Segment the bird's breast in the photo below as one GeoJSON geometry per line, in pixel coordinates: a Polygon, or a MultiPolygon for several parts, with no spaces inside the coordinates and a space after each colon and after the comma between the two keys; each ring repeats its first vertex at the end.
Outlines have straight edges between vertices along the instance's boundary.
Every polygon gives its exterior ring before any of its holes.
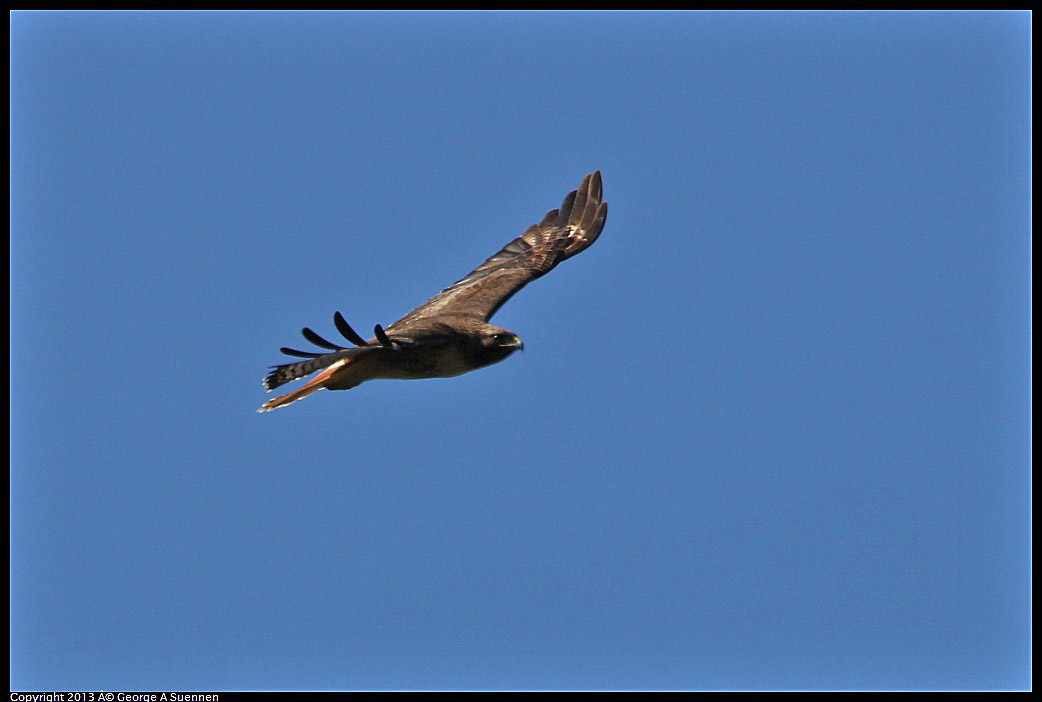
{"type": "Polygon", "coordinates": [[[380,359],[381,367],[377,373],[378,377],[401,379],[417,379],[454,377],[480,367],[474,364],[473,359],[469,358],[460,344],[450,340],[420,343],[413,347],[400,348],[380,359]]]}
{"type": "Polygon", "coordinates": [[[478,368],[464,352],[460,344],[449,344],[432,355],[431,373],[429,377],[454,377],[478,368]]]}

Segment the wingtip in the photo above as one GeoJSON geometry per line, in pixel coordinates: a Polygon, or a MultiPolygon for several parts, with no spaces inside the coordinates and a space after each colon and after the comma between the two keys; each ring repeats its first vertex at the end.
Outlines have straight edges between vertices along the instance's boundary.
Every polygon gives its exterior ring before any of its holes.
{"type": "Polygon", "coordinates": [[[387,348],[393,348],[393,344],[389,338],[381,325],[377,324],[374,328],[375,335],[381,345],[387,348]]]}
{"type": "Polygon", "coordinates": [[[590,194],[592,199],[596,201],[600,201],[602,196],[602,185],[601,172],[597,170],[592,174],[590,186],[590,194]]]}
{"type": "Polygon", "coordinates": [[[304,327],[301,332],[305,339],[314,345],[334,351],[340,351],[345,349],[345,347],[332,343],[319,335],[308,327],[304,327]]]}
{"type": "Polygon", "coordinates": [[[562,223],[568,222],[571,215],[578,193],[576,189],[567,194],[558,210],[557,220],[559,224],[562,223]]]}
{"type": "Polygon", "coordinates": [[[336,311],[334,315],[334,323],[340,333],[350,342],[359,347],[368,346],[367,342],[358,334],[353,330],[339,311],[336,311]]]}

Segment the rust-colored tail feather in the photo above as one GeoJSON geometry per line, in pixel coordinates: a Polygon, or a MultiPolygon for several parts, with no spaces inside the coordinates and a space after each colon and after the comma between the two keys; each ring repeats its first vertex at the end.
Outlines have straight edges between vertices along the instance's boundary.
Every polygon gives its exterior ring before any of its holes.
{"type": "MultiPolygon", "coordinates": [[[[340,360],[353,358],[360,353],[360,349],[345,349],[340,351],[320,354],[308,354],[309,360],[273,366],[271,372],[263,379],[263,385],[268,392],[284,384],[309,375],[319,370],[326,368],[340,360]]],[[[291,349],[283,349],[283,352],[289,352],[289,355],[303,355],[307,352],[302,352],[291,349]]]]}
{"type": "Polygon", "coordinates": [[[294,391],[270,400],[262,405],[258,412],[265,412],[288,405],[309,395],[324,387],[328,379],[351,360],[344,358],[335,362],[306,384],[294,391]]]}

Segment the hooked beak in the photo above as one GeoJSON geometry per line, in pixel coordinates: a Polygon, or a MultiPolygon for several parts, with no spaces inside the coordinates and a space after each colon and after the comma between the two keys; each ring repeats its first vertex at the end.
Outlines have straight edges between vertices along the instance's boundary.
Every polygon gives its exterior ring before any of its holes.
{"type": "Polygon", "coordinates": [[[524,345],[520,338],[515,335],[512,340],[508,342],[501,345],[502,347],[507,348],[515,348],[519,350],[524,350],[524,345]]]}

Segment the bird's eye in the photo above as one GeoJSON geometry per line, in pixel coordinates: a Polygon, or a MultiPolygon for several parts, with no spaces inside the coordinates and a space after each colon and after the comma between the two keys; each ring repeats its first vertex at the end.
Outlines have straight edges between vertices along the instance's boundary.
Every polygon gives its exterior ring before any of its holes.
{"type": "Polygon", "coordinates": [[[501,343],[509,340],[508,335],[501,333],[497,333],[493,335],[493,340],[497,342],[497,343],[501,343]]]}

